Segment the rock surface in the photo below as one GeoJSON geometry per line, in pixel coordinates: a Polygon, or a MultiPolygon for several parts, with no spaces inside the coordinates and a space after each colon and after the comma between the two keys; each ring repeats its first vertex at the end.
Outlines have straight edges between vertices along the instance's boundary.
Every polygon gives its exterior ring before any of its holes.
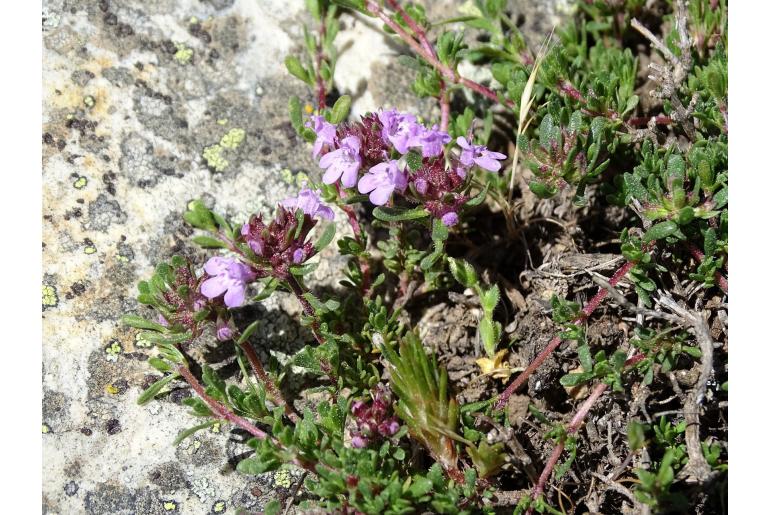
{"type": "MultiPolygon", "coordinates": [[[[175,447],[171,444],[178,432],[195,424],[180,401],[191,394],[181,387],[143,408],[136,405],[138,395],[152,379],[146,360],[151,351],[118,321],[122,313],[138,311],[135,283],[151,274],[154,264],[178,252],[202,261],[205,255],[186,241],[193,232],[180,220],[188,202],[197,198],[237,220],[260,210],[271,212],[276,202],[294,193],[305,174],[318,174],[306,144],[297,138],[287,119],[287,101],[294,94],[306,103],[314,100],[307,88],[285,72],[283,57],[297,50],[304,22],[310,23],[301,0],[173,0],[141,1],[43,0],[43,288],[43,513],[70,514],[234,513],[238,507],[257,512],[271,499],[289,496],[300,472],[283,471],[254,478],[235,473],[234,465],[246,451],[243,434],[224,426],[202,431],[175,447]]],[[[436,106],[408,94],[408,75],[392,57],[399,51],[370,20],[343,15],[338,45],[342,49],[337,71],[338,89],[354,97],[353,113],[393,106],[429,115],[436,106]]],[[[310,339],[296,322],[297,304],[280,295],[249,313],[264,320],[257,336],[258,350],[264,357],[296,351],[310,339]]],[[[316,273],[316,281],[332,285],[331,272],[340,261],[331,251],[316,273]]],[[[216,356],[213,338],[198,349],[216,356]]],[[[446,9],[443,1],[430,11],[446,9]]]]}

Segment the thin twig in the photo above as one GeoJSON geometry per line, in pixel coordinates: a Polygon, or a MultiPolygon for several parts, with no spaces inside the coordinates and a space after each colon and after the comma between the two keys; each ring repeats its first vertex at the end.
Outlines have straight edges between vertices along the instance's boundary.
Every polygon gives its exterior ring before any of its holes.
{"type": "Polygon", "coordinates": [[[686,423],[685,440],[689,459],[685,469],[690,478],[699,481],[705,480],[711,473],[711,468],[706,461],[701,446],[699,430],[700,426],[699,414],[709,378],[713,371],[713,357],[714,343],[711,337],[708,325],[705,319],[702,315],[694,313],[678,305],[670,296],[660,294],[659,303],[681,317],[683,322],[691,327],[698,343],[701,352],[699,377],[695,386],[686,397],[683,409],[686,423]]]}
{"type": "MultiPolygon", "coordinates": [[[[560,337],[557,335],[551,339],[546,347],[518,377],[509,386],[500,396],[495,404],[495,409],[499,409],[507,402],[508,398],[520,388],[530,376],[562,342],[560,337]]],[[[598,306],[608,293],[606,289],[601,288],[588,303],[578,316],[571,322],[577,326],[583,324],[598,306]]],[[[609,284],[614,287],[628,273],[635,263],[631,261],[628,261],[618,269],[609,281],[609,284]]]]}
{"type": "MultiPolygon", "coordinates": [[[[571,435],[577,432],[592,407],[603,394],[609,386],[607,383],[600,383],[594,390],[586,401],[580,406],[567,427],[567,434],[571,435]]],[[[553,450],[541,474],[537,484],[533,489],[531,499],[538,499],[544,491],[547,482],[564,449],[564,440],[561,440],[553,450]]],[[[629,367],[644,359],[645,354],[639,353],[628,358],[623,366],[629,367]]],[[[531,507],[528,513],[531,513],[532,509],[531,507]]]]}

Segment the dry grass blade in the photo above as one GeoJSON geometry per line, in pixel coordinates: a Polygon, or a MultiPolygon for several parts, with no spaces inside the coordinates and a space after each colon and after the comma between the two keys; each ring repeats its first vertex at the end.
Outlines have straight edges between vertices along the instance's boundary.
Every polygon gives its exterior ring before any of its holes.
{"type": "Polygon", "coordinates": [[[532,120],[528,115],[534,101],[532,94],[539,69],[542,62],[546,54],[553,35],[554,27],[551,31],[541,47],[536,58],[535,62],[521,97],[519,111],[519,120],[515,142],[516,142],[514,152],[511,168],[511,176],[509,185],[508,200],[509,208],[512,199],[514,183],[519,155],[519,151],[518,140],[521,134],[525,132],[532,120]]]}

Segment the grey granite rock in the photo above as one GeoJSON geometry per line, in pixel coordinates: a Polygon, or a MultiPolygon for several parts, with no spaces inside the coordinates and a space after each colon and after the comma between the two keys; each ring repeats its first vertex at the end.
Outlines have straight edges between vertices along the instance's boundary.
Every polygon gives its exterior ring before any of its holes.
{"type": "MultiPolygon", "coordinates": [[[[71,514],[234,513],[237,508],[259,510],[270,498],[287,497],[300,472],[290,470],[251,478],[234,472],[234,465],[247,451],[241,434],[224,425],[197,434],[175,448],[171,443],[179,431],[195,424],[180,401],[191,394],[181,383],[167,396],[142,408],[136,405],[138,394],[156,378],[145,362],[152,350],[118,322],[121,314],[140,310],[134,298],[136,281],[149,276],[155,263],[179,252],[202,262],[206,254],[187,243],[192,230],[180,220],[188,202],[196,198],[240,221],[259,209],[271,211],[276,202],[294,193],[303,174],[318,174],[306,144],[297,138],[288,121],[286,105],[291,94],[311,103],[313,94],[284,71],[283,60],[301,38],[301,21],[309,22],[302,0],[121,0],[43,0],[43,234],[43,474],[42,497],[44,513],[71,514]],[[226,134],[237,144],[221,145],[226,134]]],[[[337,70],[339,90],[354,96],[353,113],[394,105],[430,116],[436,106],[408,94],[406,75],[393,58],[398,48],[381,34],[374,22],[345,14],[339,40],[342,51],[337,70]]],[[[265,320],[256,335],[260,355],[282,357],[309,342],[309,335],[296,323],[299,306],[291,299],[280,295],[261,305],[244,309],[241,316],[265,320]]],[[[331,246],[316,273],[316,285],[334,286],[333,271],[343,264],[331,246]]],[[[233,362],[209,336],[194,349],[227,368],[233,362]]],[[[348,228],[340,223],[337,234],[345,234],[348,228]]]]}

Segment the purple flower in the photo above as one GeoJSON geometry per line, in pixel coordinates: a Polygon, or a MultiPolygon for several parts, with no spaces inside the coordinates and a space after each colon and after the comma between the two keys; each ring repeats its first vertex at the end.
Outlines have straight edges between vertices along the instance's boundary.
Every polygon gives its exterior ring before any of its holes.
{"type": "Polygon", "coordinates": [[[399,112],[394,109],[387,111],[382,111],[377,115],[383,127],[382,137],[389,140],[397,151],[402,154],[408,153],[409,148],[421,145],[419,140],[420,134],[424,128],[418,123],[414,115],[399,112]]]}
{"type": "Polygon", "coordinates": [[[204,266],[204,270],[210,277],[201,284],[201,293],[210,299],[216,298],[224,293],[224,302],[227,307],[237,307],[244,304],[246,285],[258,276],[250,267],[230,258],[216,256],[209,259],[204,266]]]}
{"type": "Polygon", "coordinates": [[[247,243],[250,248],[259,256],[263,255],[263,242],[262,238],[258,236],[250,237],[252,232],[250,227],[250,223],[246,222],[242,227],[241,232],[242,236],[246,237],[247,243]]]}
{"type": "Polygon", "coordinates": [[[166,327],[170,326],[169,325],[169,323],[167,319],[161,314],[159,314],[158,317],[158,323],[163,326],[166,327]]]}
{"type": "MultiPolygon", "coordinates": [[[[313,149],[312,156],[316,158],[326,144],[332,146],[336,143],[336,126],[328,122],[321,116],[317,116],[313,115],[311,119],[313,123],[313,129],[316,134],[316,138],[313,149]]],[[[310,122],[306,122],[306,128],[311,126],[310,122]]]]}
{"type": "Polygon", "coordinates": [[[369,442],[368,443],[368,439],[358,435],[352,437],[351,442],[351,446],[354,448],[363,448],[367,446],[369,442]]]}
{"type": "Polygon", "coordinates": [[[358,188],[361,193],[370,193],[369,197],[371,202],[376,205],[383,205],[388,202],[394,190],[403,192],[407,185],[407,178],[405,172],[399,169],[397,161],[391,160],[374,166],[361,178],[358,184],[358,188]]]}
{"type": "Polygon", "coordinates": [[[451,137],[445,132],[438,130],[438,125],[434,125],[431,129],[423,129],[422,133],[419,136],[418,140],[422,148],[422,153],[423,157],[435,157],[441,154],[444,145],[451,141],[451,137]]]}
{"type": "Polygon", "coordinates": [[[496,172],[500,170],[501,166],[500,160],[505,160],[507,156],[501,153],[489,151],[484,145],[474,145],[466,140],[463,136],[457,138],[458,145],[463,149],[460,157],[460,161],[464,166],[469,167],[475,164],[484,169],[489,171],[496,172]]]}
{"type": "Polygon", "coordinates": [[[334,214],[330,207],[323,204],[319,196],[320,191],[303,187],[295,198],[288,198],[280,203],[286,208],[298,208],[302,210],[304,214],[308,215],[312,218],[318,216],[330,220],[334,220],[334,214]]]}
{"type": "Polygon", "coordinates": [[[384,421],[378,425],[378,431],[382,434],[386,436],[391,436],[395,434],[399,430],[400,426],[395,418],[391,418],[384,421]]]}
{"type": "Polygon", "coordinates": [[[221,319],[217,321],[216,332],[216,336],[219,341],[227,341],[233,338],[233,331],[228,322],[221,319]]]}
{"type": "Polygon", "coordinates": [[[446,226],[450,227],[456,224],[459,219],[457,213],[451,211],[444,214],[441,218],[442,223],[446,226]]]}
{"type": "Polygon", "coordinates": [[[305,252],[302,248],[298,248],[293,252],[292,259],[293,263],[296,264],[303,262],[306,257],[306,253],[305,252]]]}
{"type": "Polygon", "coordinates": [[[341,177],[343,186],[350,188],[356,185],[358,177],[358,171],[361,165],[360,148],[360,139],[356,136],[348,136],[342,140],[340,148],[324,155],[319,162],[320,167],[326,169],[322,179],[325,184],[334,184],[341,177]]]}

